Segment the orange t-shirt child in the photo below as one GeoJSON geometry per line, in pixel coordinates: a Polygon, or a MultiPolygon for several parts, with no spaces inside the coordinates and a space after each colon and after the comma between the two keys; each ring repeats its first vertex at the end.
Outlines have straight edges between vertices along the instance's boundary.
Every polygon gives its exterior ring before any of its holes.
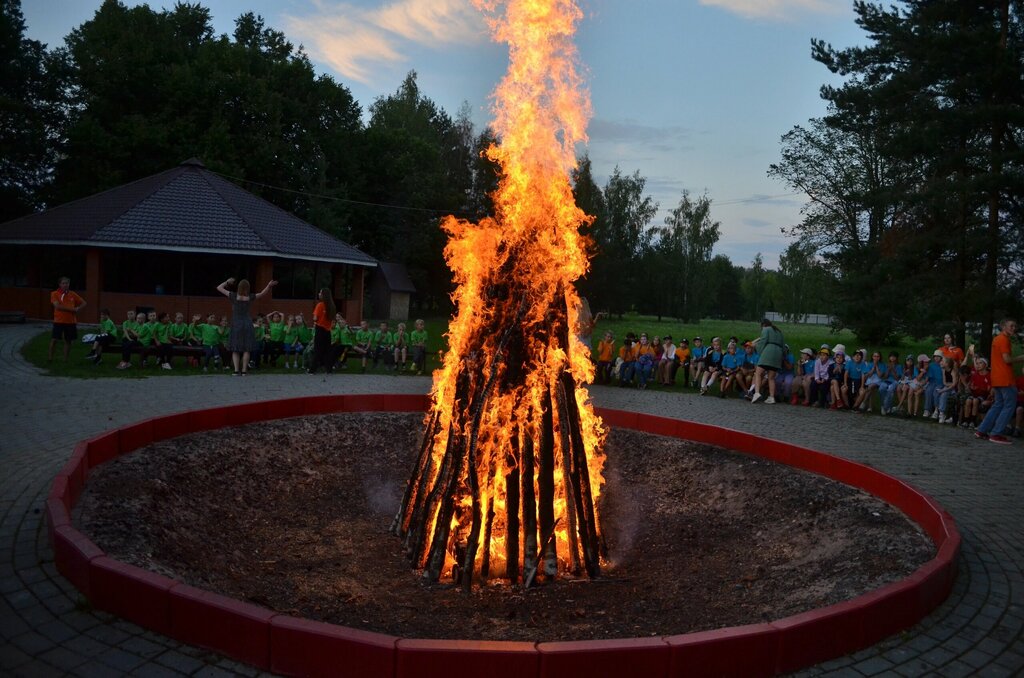
{"type": "Polygon", "coordinates": [[[612,362],[614,355],[614,340],[606,340],[602,339],[599,343],[598,348],[598,362],[612,362]]]}
{"type": "Polygon", "coordinates": [[[993,339],[992,345],[990,367],[992,388],[1009,387],[1014,385],[1014,379],[1012,366],[1003,360],[1003,354],[1012,355],[1009,338],[1005,333],[1001,333],[993,339]]]}

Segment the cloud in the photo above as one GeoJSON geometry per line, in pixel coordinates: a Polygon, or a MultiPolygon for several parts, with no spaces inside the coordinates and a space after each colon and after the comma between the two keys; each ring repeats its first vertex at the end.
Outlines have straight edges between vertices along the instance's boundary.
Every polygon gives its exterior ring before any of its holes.
{"type": "Polygon", "coordinates": [[[315,0],[316,12],[305,16],[285,15],[286,32],[301,42],[313,58],[324,61],[344,77],[367,84],[372,80],[375,65],[400,63],[406,59],[401,46],[411,44],[434,48],[453,44],[471,44],[483,41],[487,34],[483,19],[468,0],[395,0],[372,10],[347,2],[330,2],[315,0]]]}
{"type": "Polygon", "coordinates": [[[656,126],[646,125],[633,120],[613,120],[593,118],[588,127],[588,135],[591,141],[598,142],[636,142],[661,146],[669,146],[670,141],[684,138],[689,134],[689,130],[681,126],[656,126]]]}
{"type": "Polygon", "coordinates": [[[841,11],[848,6],[847,2],[839,0],[699,0],[701,5],[718,7],[732,13],[748,19],[766,19],[781,20],[790,19],[807,14],[836,13],[841,11]]]}

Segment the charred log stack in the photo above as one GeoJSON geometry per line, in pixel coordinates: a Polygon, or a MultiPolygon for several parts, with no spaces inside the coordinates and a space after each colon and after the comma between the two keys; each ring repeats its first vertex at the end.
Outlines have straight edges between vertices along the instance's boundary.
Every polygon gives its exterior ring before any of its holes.
{"type": "Polygon", "coordinates": [[[453,372],[450,389],[436,389],[419,454],[391,532],[403,538],[410,560],[430,583],[447,577],[469,590],[474,581],[500,579],[529,586],[539,577],[549,578],[563,572],[599,577],[603,551],[594,499],[596,492],[588,459],[596,451],[588,448],[587,427],[579,409],[589,406],[577,395],[579,385],[570,368],[568,355],[580,347],[571,345],[568,300],[576,298],[555,287],[544,307],[530,304],[537,290],[507,282],[516,267],[508,262],[485,290],[489,309],[475,326],[464,356],[450,356],[446,368],[453,372]]]}

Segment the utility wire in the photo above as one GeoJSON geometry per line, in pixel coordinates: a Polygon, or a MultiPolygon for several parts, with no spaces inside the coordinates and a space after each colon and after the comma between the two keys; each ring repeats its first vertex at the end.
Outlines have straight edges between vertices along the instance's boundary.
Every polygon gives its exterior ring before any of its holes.
{"type": "MultiPolygon", "coordinates": [[[[213,173],[230,180],[246,183],[264,188],[315,198],[363,206],[434,214],[439,215],[452,215],[475,219],[475,215],[463,212],[406,206],[362,201],[331,196],[277,186],[221,173],[207,169],[213,173]]],[[[771,200],[802,195],[802,191],[766,196],[757,196],[719,201],[712,200],[712,206],[723,206],[771,200]]]]}
{"type": "Polygon", "coordinates": [[[212,170],[207,170],[229,180],[246,183],[264,188],[315,198],[340,202],[357,205],[390,209],[445,215],[453,215],[471,217],[468,213],[455,211],[413,207],[389,204],[376,203],[354,200],[282,187],[220,173],[212,170]]]}
{"type": "Polygon", "coordinates": [[[712,200],[712,206],[718,205],[717,206],[738,204],[771,200],[776,199],[795,196],[804,194],[801,192],[794,192],[790,193],[767,196],[752,196],[747,198],[718,201],[712,200]]]}

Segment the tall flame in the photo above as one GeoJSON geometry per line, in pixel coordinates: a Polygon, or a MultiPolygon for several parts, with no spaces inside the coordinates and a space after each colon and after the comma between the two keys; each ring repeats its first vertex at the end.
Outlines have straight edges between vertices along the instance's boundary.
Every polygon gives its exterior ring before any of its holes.
{"type": "Polygon", "coordinates": [[[476,224],[448,216],[441,225],[450,238],[444,253],[457,286],[453,298],[458,310],[449,327],[449,350],[435,378],[423,457],[411,482],[395,531],[406,535],[417,509],[428,527],[410,546],[415,564],[426,568],[428,577],[490,573],[554,575],[558,564],[564,570],[580,570],[581,554],[591,575],[597,570],[587,558],[586,544],[599,541],[599,527],[594,506],[602,485],[604,426],[592,409],[584,385],[594,377],[589,354],[574,332],[581,303],[573,283],[589,269],[585,239],[578,230],[591,219],[575,205],[569,176],[576,163],[575,144],[585,141],[591,103],[577,71],[577,54],[571,38],[582,15],[574,0],[473,0],[487,14],[494,39],[509,44],[510,68],[494,94],[495,129],[500,142],[485,151],[502,168],[502,178],[494,197],[495,215],[476,224]],[[445,519],[444,502],[424,496],[446,488],[456,490],[450,521],[445,519]],[[546,477],[551,506],[532,505],[527,495],[544,500],[546,477]],[[431,553],[431,543],[444,545],[444,565],[431,553]],[[523,554],[523,566],[506,562],[510,554],[523,554]],[[542,564],[545,546],[555,545],[542,564]],[[589,520],[590,542],[582,531],[589,520]],[[465,460],[452,450],[465,449],[465,460]]]}

